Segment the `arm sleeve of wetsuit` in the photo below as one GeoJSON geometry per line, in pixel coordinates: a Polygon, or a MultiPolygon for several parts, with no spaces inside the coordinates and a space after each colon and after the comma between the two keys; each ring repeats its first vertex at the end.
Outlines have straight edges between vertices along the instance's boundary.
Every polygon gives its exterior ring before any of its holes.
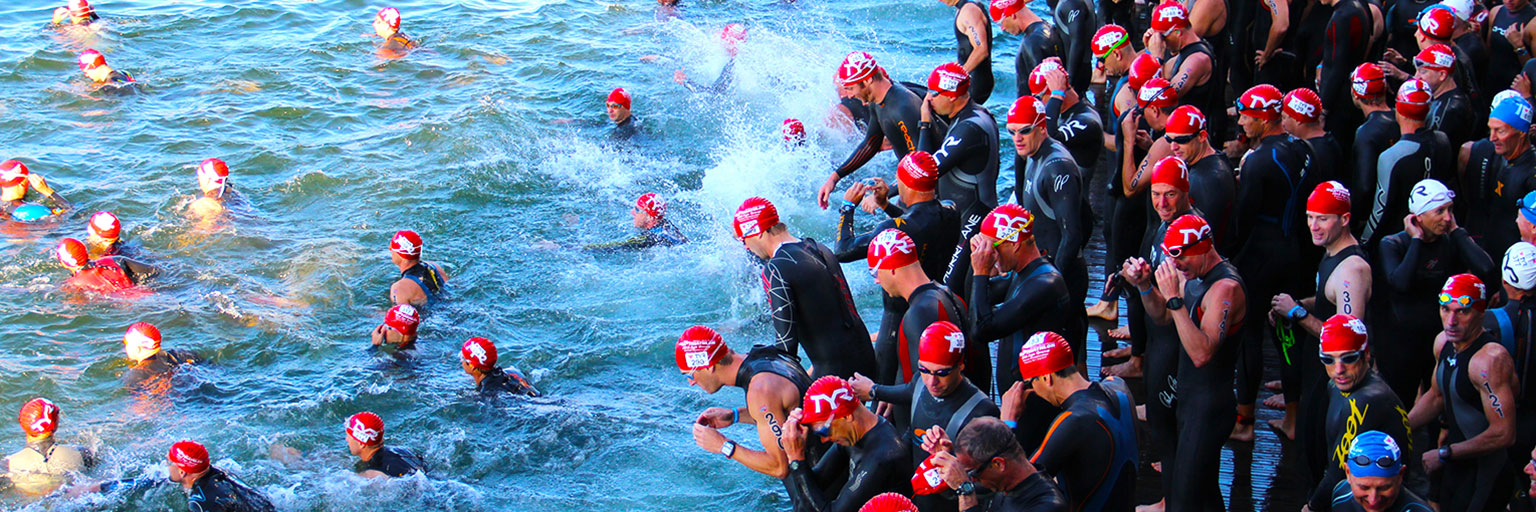
{"type": "Polygon", "coordinates": [[[1080,256],[1080,250],[1086,241],[1091,227],[1083,225],[1082,204],[1082,184],[1075,163],[1068,160],[1058,160],[1052,166],[1061,166],[1055,174],[1057,180],[1050,198],[1062,231],[1061,244],[1055,251],[1053,261],[1065,266],[1080,256]]]}
{"type": "Polygon", "coordinates": [[[782,270],[771,260],[764,268],[762,276],[769,303],[769,314],[775,333],[776,345],[789,354],[798,355],[799,351],[798,340],[796,336],[795,295],[784,276],[782,270]]]}
{"type": "Polygon", "coordinates": [[[642,233],[627,239],[605,243],[595,244],[590,244],[583,246],[583,250],[594,252],[618,252],[622,251],[643,249],[651,246],[655,244],[655,240],[646,233],[642,233]]]}
{"type": "Polygon", "coordinates": [[[1059,118],[1062,107],[1063,99],[1057,96],[1051,95],[1046,103],[1046,111],[1047,127],[1051,134],[1059,133],[1059,118]]]}
{"type": "Polygon", "coordinates": [[[1340,93],[1348,94],[1347,75],[1353,69],[1345,71],[1340,69],[1348,60],[1348,54],[1355,46],[1350,28],[1346,25],[1352,22],[1358,22],[1358,18],[1339,19],[1336,15],[1327,25],[1325,33],[1325,49],[1322,55],[1319,95],[1324,109],[1338,109],[1337,103],[1340,93]]]}
{"type": "MultiPolygon", "coordinates": [[[[1018,294],[994,307],[987,307],[991,302],[973,302],[971,309],[976,312],[973,324],[974,336],[981,339],[990,340],[999,339],[1017,330],[1019,326],[1023,325],[1038,312],[1047,310],[1046,292],[1052,288],[1044,285],[1030,286],[1026,283],[1018,294]]],[[[988,287],[972,286],[972,301],[987,301],[988,287]]],[[[983,276],[973,276],[978,279],[983,276]]]]}
{"type": "Polygon", "coordinates": [[[1460,257],[1467,266],[1468,272],[1476,276],[1485,283],[1497,283],[1502,282],[1502,276],[1499,269],[1494,263],[1489,254],[1474,242],[1465,228],[1459,227],[1449,234],[1451,240],[1455,245],[1460,257]]]}
{"type": "Polygon", "coordinates": [[[715,94],[720,94],[726,91],[733,85],[735,72],[734,73],[735,61],[731,60],[723,68],[720,74],[717,78],[708,88],[708,92],[715,94]]]}
{"type": "Polygon", "coordinates": [[[960,123],[946,135],[933,153],[937,164],[937,175],[944,176],[956,169],[969,156],[986,153],[989,149],[989,137],[972,123],[960,123]]]}
{"type": "Polygon", "coordinates": [[[834,251],[839,262],[847,263],[866,259],[869,243],[874,237],[884,230],[896,227],[894,220],[888,220],[881,222],[874,230],[854,236],[852,227],[855,208],[844,208],[841,214],[839,222],[838,237],[834,251]]]}
{"type": "Polygon", "coordinates": [[[803,461],[797,470],[791,470],[786,488],[797,511],[809,510],[819,512],[829,510],[830,501],[825,497],[825,492],[821,487],[822,483],[828,476],[840,474],[846,471],[847,456],[841,446],[833,445],[813,467],[803,461]]]}
{"type": "Polygon", "coordinates": [[[884,137],[883,129],[875,119],[871,119],[866,129],[866,136],[843,163],[839,165],[836,171],[839,176],[845,178],[863,166],[879,152],[881,147],[881,141],[884,137]]]}
{"type": "Polygon", "coordinates": [[[1396,237],[1389,237],[1381,240],[1379,247],[1384,271],[1388,282],[1397,293],[1405,293],[1409,291],[1422,247],[1422,243],[1419,239],[1410,237],[1406,248],[1396,241],[1396,237]]]}
{"type": "Polygon", "coordinates": [[[920,122],[918,133],[917,149],[926,152],[933,153],[937,151],[944,138],[944,134],[938,131],[938,123],[934,122],[920,122]]]}
{"type": "Polygon", "coordinates": [[[845,484],[834,501],[824,510],[828,512],[856,512],[873,497],[885,491],[893,473],[911,471],[910,464],[902,460],[907,454],[905,447],[899,444],[880,447],[878,453],[867,453],[860,464],[852,468],[845,484]],[[890,453],[899,449],[901,453],[890,453]]]}
{"type": "Polygon", "coordinates": [[[871,397],[880,401],[901,405],[910,406],[912,401],[913,387],[919,382],[916,378],[904,384],[890,385],[875,384],[871,390],[871,397]]]}
{"type": "MultiPolygon", "coordinates": [[[[905,214],[904,210],[894,202],[888,200],[882,211],[889,217],[894,219],[905,214]]],[[[893,191],[897,189],[892,186],[893,191]]]]}
{"type": "Polygon", "coordinates": [[[157,268],[148,264],[127,258],[119,257],[118,261],[128,272],[137,277],[144,277],[154,275],[158,270],[157,268]]]}
{"type": "MultiPolygon", "coordinates": [[[[1071,411],[1064,411],[1057,416],[1037,449],[1025,448],[1034,453],[1030,461],[1040,470],[1052,475],[1056,475],[1073,460],[1079,459],[1077,448],[1099,445],[1086,438],[1086,434],[1096,431],[1102,431],[1096,426],[1080,423],[1071,411]]],[[[1106,446],[1112,446],[1111,442],[1106,446]]]]}
{"type": "Polygon", "coordinates": [[[1371,214],[1374,192],[1373,177],[1376,172],[1380,151],[1365,140],[1373,134],[1361,133],[1354,144],[1352,155],[1354,168],[1353,181],[1349,187],[1353,196],[1360,199],[1353,199],[1351,204],[1352,224],[1352,232],[1358,237],[1362,235],[1364,227],[1371,214]]]}
{"type": "MultiPolygon", "coordinates": [[[[1071,33],[1063,59],[1069,79],[1068,87],[1076,89],[1077,85],[1090,82],[1092,72],[1089,68],[1089,43],[1094,33],[1098,27],[1088,25],[1097,20],[1091,20],[1091,11],[1077,13],[1067,24],[1071,33]]],[[[1083,94],[1087,92],[1085,88],[1076,92],[1083,94]]]]}

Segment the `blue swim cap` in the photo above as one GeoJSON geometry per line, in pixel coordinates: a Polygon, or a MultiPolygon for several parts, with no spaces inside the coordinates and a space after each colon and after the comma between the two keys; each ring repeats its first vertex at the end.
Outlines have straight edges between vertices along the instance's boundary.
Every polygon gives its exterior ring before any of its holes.
{"type": "Polygon", "coordinates": [[[1513,94],[1500,93],[1493,104],[1490,114],[1490,119],[1496,119],[1501,121],[1521,132],[1528,132],[1532,123],[1532,105],[1517,93],[1513,94]]]}
{"type": "Polygon", "coordinates": [[[1536,191],[1532,191],[1525,195],[1521,200],[1519,204],[1521,215],[1529,222],[1536,224],[1536,191]]]}
{"type": "Polygon", "coordinates": [[[1379,431],[1367,431],[1356,436],[1348,453],[1348,463],[1350,474],[1356,477],[1391,477],[1399,475],[1402,469],[1400,461],[1401,451],[1393,438],[1379,431]]]}

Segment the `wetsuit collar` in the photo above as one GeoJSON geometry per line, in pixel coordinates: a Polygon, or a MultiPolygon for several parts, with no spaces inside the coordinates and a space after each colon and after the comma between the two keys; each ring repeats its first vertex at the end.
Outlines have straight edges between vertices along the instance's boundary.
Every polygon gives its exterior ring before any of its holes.
{"type": "Polygon", "coordinates": [[[28,440],[25,447],[31,449],[44,456],[45,460],[46,460],[48,453],[56,444],[55,438],[51,435],[43,439],[34,441],[32,440],[28,440]]]}
{"type": "Polygon", "coordinates": [[[1013,272],[1024,275],[1028,275],[1034,271],[1039,266],[1047,264],[1045,257],[1037,257],[1022,267],[1022,268],[1013,272]]]}

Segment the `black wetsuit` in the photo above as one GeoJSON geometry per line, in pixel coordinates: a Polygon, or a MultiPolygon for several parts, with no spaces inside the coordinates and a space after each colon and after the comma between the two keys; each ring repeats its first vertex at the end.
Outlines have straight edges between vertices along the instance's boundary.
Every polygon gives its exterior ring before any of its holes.
{"type": "MultiPolygon", "coordinates": [[[[1463,88],[1459,87],[1435,96],[1430,103],[1428,114],[1425,119],[1426,127],[1439,131],[1446,135],[1453,151],[1458,151],[1462,144],[1479,137],[1478,125],[1471,100],[1463,88]]],[[[1457,182],[1453,180],[1444,182],[1449,187],[1454,186],[1457,182]]],[[[1481,119],[1487,119],[1485,114],[1481,119]]]]}
{"type": "Polygon", "coordinates": [[[170,371],[183,364],[190,364],[199,362],[201,358],[191,351],[183,350],[161,350],[155,354],[130,368],[122,377],[125,386],[133,386],[145,380],[170,371]]]}
{"type": "Polygon", "coordinates": [[[1103,0],[1097,2],[1098,16],[1100,23],[1104,25],[1115,24],[1127,29],[1130,34],[1142,33],[1135,30],[1135,0],[1103,0]]]}
{"type": "MultiPolygon", "coordinates": [[[[1374,24],[1369,6],[1360,0],[1337,0],[1333,6],[1333,13],[1327,24],[1326,40],[1321,58],[1320,85],[1317,90],[1324,109],[1327,113],[1325,124],[1328,131],[1341,136],[1341,146],[1348,146],[1352,141],[1356,127],[1361,124],[1361,112],[1352,105],[1351,74],[1357,66],[1372,59],[1368,53],[1374,24]]],[[[1336,165],[1341,168],[1345,162],[1340,161],[1336,165]]]]}
{"type": "Polygon", "coordinates": [[[1237,179],[1232,167],[1224,153],[1217,151],[1188,165],[1189,195],[1191,203],[1201,211],[1203,216],[1212,227],[1213,237],[1218,252],[1225,254],[1236,248],[1232,246],[1235,241],[1231,231],[1233,227],[1231,221],[1235,206],[1234,202],[1237,196],[1237,179]]]}
{"type": "Polygon", "coordinates": [[[1091,0],[1058,0],[1053,7],[1053,17],[1062,45],[1061,59],[1066,69],[1071,86],[1081,97],[1088,98],[1088,90],[1091,83],[1093,54],[1090,48],[1095,31],[1100,27],[1099,20],[1091,0]]]}
{"type": "MultiPolygon", "coordinates": [[[[922,448],[922,436],[918,434],[938,425],[953,439],[972,420],[982,417],[998,417],[1000,409],[988,398],[988,394],[974,386],[967,380],[961,379],[957,388],[948,395],[937,398],[931,395],[921,379],[914,379],[906,384],[892,386],[874,385],[871,394],[874,399],[899,405],[910,410],[907,424],[911,426],[901,434],[909,448],[912,467],[920,465],[930,454],[922,448]]],[[[913,500],[923,511],[958,511],[956,497],[936,494],[922,496],[914,496],[913,500]]]]}
{"type": "Polygon", "coordinates": [[[1472,140],[1486,136],[1486,124],[1474,121],[1487,118],[1492,95],[1496,92],[1509,88],[1509,83],[1495,88],[1483,82],[1488,72],[1487,66],[1490,56],[1481,31],[1471,31],[1453,39],[1452,47],[1458,58],[1457,68],[1455,72],[1458,87],[1467,95],[1475,119],[1469,119],[1472,131],[1468,138],[1472,140]]]}
{"type": "MultiPolygon", "coordinates": [[[[842,206],[835,252],[839,262],[845,263],[866,260],[868,245],[873,238],[886,229],[896,228],[907,234],[914,241],[924,273],[932,279],[943,275],[960,232],[958,216],[954,210],[943,206],[937,201],[926,201],[911,205],[897,217],[882,222],[876,228],[861,235],[854,236],[852,226],[855,207],[842,206]]],[[[900,298],[885,295],[883,301],[883,315],[874,348],[877,361],[878,375],[872,376],[874,380],[883,384],[904,383],[909,372],[900,372],[898,338],[901,319],[907,310],[907,303],[900,298]]]]}
{"type": "MultiPolygon", "coordinates": [[[[1083,305],[1089,283],[1086,259],[1082,251],[1088,240],[1093,221],[1092,212],[1085,193],[1086,183],[1075,161],[1064,145],[1053,139],[1045,138],[1033,156],[1016,158],[1015,200],[1034,215],[1033,233],[1039,250],[1059,268],[1066,279],[1075,304],[1083,305]]],[[[1086,323],[1085,311],[1073,314],[1077,321],[1086,323]]]]}
{"type": "Polygon", "coordinates": [[[1019,270],[995,277],[979,274],[971,276],[970,303],[974,328],[972,335],[973,344],[984,345],[998,339],[996,381],[998,393],[1006,392],[1012,384],[1021,379],[1016,358],[1027,339],[1037,332],[1050,331],[1064,335],[1071,343],[1075,354],[1085,352],[1084,332],[1074,321],[1073,302],[1064,277],[1058,269],[1042,258],[1037,258],[1019,270]]]}
{"type": "Polygon", "coordinates": [[[1078,101],[1072,107],[1062,110],[1061,106],[1064,102],[1061,98],[1053,96],[1046,103],[1047,126],[1052,138],[1063,144],[1067,149],[1080,169],[1083,177],[1088,180],[1097,166],[1104,147],[1103,141],[1104,127],[1098,112],[1085,101],[1078,101]]]}
{"type": "Polygon", "coordinates": [[[402,32],[398,31],[384,40],[380,45],[381,49],[398,51],[417,47],[419,43],[402,32]]]}
{"type": "MultiPolygon", "coordinates": [[[[1275,53],[1265,64],[1263,68],[1256,68],[1253,55],[1266,48],[1270,29],[1273,24],[1273,15],[1261,1],[1248,2],[1229,2],[1229,14],[1234,15],[1234,21],[1229,22],[1228,29],[1235,35],[1233,49],[1230,57],[1232,64],[1231,71],[1233,91],[1245,91],[1255,84],[1266,83],[1275,85],[1283,91],[1291,89],[1294,84],[1299,81],[1292,71],[1295,67],[1293,54],[1283,48],[1283,37],[1275,53]]],[[[1296,27],[1292,26],[1290,30],[1295,31],[1296,27]]]]}
{"type": "Polygon", "coordinates": [[[1136,471],[1138,464],[1137,437],[1133,397],[1124,381],[1112,378],[1100,383],[1094,383],[1066,398],[1050,432],[1030,461],[1041,471],[1055,476],[1075,511],[1127,511],[1135,508],[1136,471]]]}
{"type": "MultiPolygon", "coordinates": [[[[1354,499],[1352,488],[1347,480],[1342,480],[1332,489],[1331,496],[1331,512],[1366,512],[1354,499]]],[[[1401,488],[1394,504],[1384,509],[1383,512],[1435,512],[1430,504],[1414,493],[1405,488],[1401,488]]]]}
{"type": "Polygon", "coordinates": [[[915,149],[917,139],[914,134],[919,123],[921,98],[901,84],[892,83],[882,102],[870,105],[865,137],[846,160],[836,168],[838,176],[845,178],[862,167],[882,149],[882,140],[889,141],[893,151],[898,160],[915,149]]]}
{"type": "MultiPolygon", "coordinates": [[[[1174,323],[1159,324],[1152,319],[1138,297],[1132,297],[1129,302],[1136,307],[1133,311],[1142,318],[1139,323],[1133,318],[1128,322],[1134,334],[1138,331],[1145,337],[1142,367],[1145,390],[1146,420],[1149,432],[1150,452],[1158,461],[1169,461],[1173,459],[1177,446],[1177,420],[1175,414],[1177,402],[1180,341],[1174,323]]],[[[1159,220],[1158,224],[1148,229],[1141,246],[1139,255],[1155,270],[1167,257],[1160,245],[1171,223],[1159,220]]],[[[1164,477],[1161,481],[1164,495],[1171,491],[1171,479],[1164,477]]],[[[1174,214],[1170,219],[1176,219],[1185,214],[1200,214],[1199,210],[1185,210],[1174,214]]]]}
{"type": "MultiPolygon", "coordinates": [[[[1196,54],[1205,54],[1209,60],[1209,71],[1205,83],[1191,83],[1178,97],[1178,105],[1193,105],[1206,116],[1209,127],[1222,127],[1226,126],[1226,110],[1228,106],[1225,97],[1225,78],[1217,75],[1218,60],[1215,51],[1210,43],[1203,39],[1186,45],[1168,58],[1174,59],[1170,80],[1179,75],[1187,59],[1196,54]]],[[[1191,76],[1191,82],[1199,79],[1191,76]]]]}
{"type": "MultiPolygon", "coordinates": [[[[747,393],[751,384],[757,375],[766,373],[778,376],[794,385],[798,396],[804,396],[813,381],[810,376],[793,356],[773,345],[759,345],[751,348],[744,356],[735,379],[735,385],[747,393]]],[[[828,446],[812,436],[806,439],[806,460],[817,460],[826,453],[828,446]]],[[[792,494],[794,488],[793,475],[787,475],[781,481],[792,494]]],[[[775,419],[770,412],[767,417],[771,426],[784,418],[775,419]]]]}
{"type": "MultiPolygon", "coordinates": [[[[1510,454],[1503,449],[1475,458],[1454,458],[1445,461],[1438,475],[1438,502],[1444,510],[1476,512],[1492,512],[1503,511],[1513,493],[1514,474],[1511,468],[1506,468],[1510,454]]],[[[1442,447],[1471,439],[1490,427],[1482,401],[1482,391],[1472,383],[1468,374],[1472,359],[1485,345],[1498,342],[1486,332],[1477,339],[1469,343],[1467,349],[1459,351],[1449,341],[1442,347],[1434,374],[1434,378],[1443,398],[1442,422],[1447,426],[1442,447]]]]}
{"type": "Polygon", "coordinates": [[[371,470],[378,471],[390,477],[403,477],[418,472],[426,472],[426,466],[419,456],[409,450],[401,448],[382,447],[371,460],[363,461],[358,461],[354,469],[358,473],[371,470]]]}
{"type": "Polygon", "coordinates": [[[514,369],[498,367],[488,372],[476,385],[476,389],[482,397],[490,397],[499,396],[502,392],[533,397],[541,396],[539,391],[532,386],[521,373],[514,369]]]}
{"type": "Polygon", "coordinates": [[[955,18],[952,22],[957,42],[957,64],[963,65],[968,61],[975,50],[968,35],[962,32],[958,27],[959,18],[966,5],[972,5],[978,8],[983,18],[982,30],[988,45],[988,54],[977,67],[969,72],[970,80],[969,93],[973,100],[980,104],[984,104],[990,98],[994,85],[991,56],[992,34],[992,25],[987,20],[989,6],[970,0],[962,0],[955,5],[957,10],[955,18]]]}
{"type": "Polygon", "coordinates": [[[979,504],[963,512],[1067,512],[1071,510],[1067,500],[1060,488],[1042,473],[1036,472],[1023,480],[1017,485],[1000,493],[995,493],[990,503],[984,506],[979,504]]]}
{"type": "MultiPolygon", "coordinates": [[[[917,368],[919,357],[920,335],[930,325],[939,321],[947,321],[953,323],[966,333],[973,332],[966,304],[950,290],[935,282],[929,282],[914,289],[908,298],[908,307],[900,322],[896,337],[895,354],[898,360],[898,373],[895,383],[904,383],[917,379],[917,368]]],[[[991,364],[988,358],[987,345],[980,343],[968,343],[965,349],[966,377],[979,387],[986,386],[991,380],[991,364]]],[[[905,416],[896,416],[895,423],[898,428],[907,429],[905,416]]],[[[903,409],[897,407],[898,414],[906,414],[903,409]]]]}
{"type": "Polygon", "coordinates": [[[856,512],[873,497],[884,492],[895,492],[905,495],[912,494],[910,479],[915,467],[908,461],[909,453],[900,433],[889,421],[879,417],[878,423],[851,446],[833,445],[812,469],[808,459],[791,469],[787,482],[790,497],[796,511],[813,512],[856,512]]]}
{"type": "Polygon", "coordinates": [[[847,97],[839,98],[839,104],[847,109],[854,122],[855,126],[860,131],[866,131],[869,123],[869,114],[870,110],[868,105],[855,98],[847,97]]]}
{"type": "Polygon", "coordinates": [[[239,481],[217,468],[210,468],[208,472],[194,483],[188,494],[188,510],[192,512],[263,512],[276,510],[272,503],[257,491],[239,481]]]}
{"type": "Polygon", "coordinates": [[[1350,181],[1346,183],[1353,194],[1351,206],[1351,231],[1363,241],[1363,231],[1372,213],[1373,203],[1372,193],[1377,188],[1377,167],[1380,156],[1400,139],[1400,130],[1396,122],[1394,113],[1390,109],[1370,113],[1356,131],[1351,153],[1351,158],[1354,174],[1350,181]]]}
{"type": "Polygon", "coordinates": [[[1064,55],[1064,45],[1058,32],[1048,22],[1041,20],[1030,25],[1021,32],[1022,38],[1019,50],[1016,56],[1016,78],[1017,98],[1031,94],[1027,78],[1036,66],[1045,59],[1053,56],[1060,57],[1064,55]]]}
{"type": "Polygon", "coordinates": [[[1400,232],[1382,240],[1374,262],[1372,327],[1377,345],[1373,351],[1381,375],[1405,404],[1415,399],[1419,385],[1427,382],[1434,368],[1433,340],[1442,329],[1436,297],[1446,280],[1453,275],[1469,271],[1487,283],[1499,283],[1499,270],[1485,252],[1473,242],[1464,228],[1459,228],[1430,242],[1408,236],[1407,232],[1400,232]]]}
{"type": "Polygon", "coordinates": [[[855,372],[865,375],[878,375],[875,355],[868,332],[856,309],[840,265],[830,249],[809,237],[796,242],[782,244],[763,268],[762,278],[769,303],[769,313],[776,336],[776,345],[787,354],[798,355],[803,347],[816,372],[815,377],[832,375],[850,379],[855,372]]]}
{"type": "Polygon", "coordinates": [[[1402,455],[1400,459],[1407,471],[1403,480],[1404,490],[1417,489],[1420,493],[1427,492],[1427,482],[1419,467],[1421,463],[1413,444],[1408,425],[1408,413],[1391,389],[1373,370],[1367,369],[1365,377],[1349,393],[1341,392],[1330,379],[1326,398],[1326,470],[1311,496],[1310,507],[1314,510],[1328,510],[1334,489],[1340,481],[1347,486],[1345,466],[1356,435],[1370,431],[1384,432],[1397,443],[1402,455]]]}
{"type": "Polygon", "coordinates": [[[688,243],[688,238],[681,233],[676,226],[667,220],[663,220],[656,226],[642,231],[638,234],[628,239],[599,244],[590,244],[583,247],[584,250],[596,252],[621,252],[639,250],[654,247],[668,247],[688,243]]]}
{"type": "Polygon", "coordinates": [[[400,278],[410,280],[418,285],[426,297],[426,306],[431,306],[443,292],[445,288],[445,277],[441,275],[436,265],[423,262],[418,260],[416,264],[401,272],[400,278]]]}
{"type": "MultiPolygon", "coordinates": [[[[1181,341],[1179,349],[1177,419],[1177,448],[1172,461],[1164,460],[1163,475],[1170,475],[1172,491],[1166,495],[1169,510],[1226,510],[1218,481],[1222,446],[1231,433],[1235,420],[1236,399],[1231,390],[1238,352],[1238,340],[1234,338],[1240,326],[1232,326],[1226,339],[1216,341],[1217,347],[1209,360],[1202,366],[1196,366],[1181,341]]],[[[1222,315],[1222,311],[1206,310],[1203,305],[1205,294],[1216,282],[1226,279],[1234,280],[1241,289],[1243,281],[1235,267],[1224,260],[1198,279],[1188,281],[1184,288],[1185,308],[1169,314],[1187,314],[1198,326],[1204,314],[1222,315]]]]}
{"type": "Polygon", "coordinates": [[[610,138],[616,140],[631,140],[638,132],[639,121],[636,116],[632,114],[623,121],[615,124],[612,128],[609,133],[610,138]]]}
{"type": "MultiPolygon", "coordinates": [[[[1514,466],[1530,458],[1529,454],[1536,445],[1536,349],[1532,348],[1533,330],[1536,326],[1536,297],[1528,297],[1522,300],[1509,300],[1503,308],[1490,309],[1484,318],[1484,326],[1489,335],[1503,345],[1511,355],[1514,363],[1514,373],[1520,387],[1516,388],[1515,410],[1516,414],[1516,443],[1508,450],[1514,466]]],[[[1516,489],[1529,489],[1529,477],[1522,472],[1517,477],[1516,489]]],[[[1516,506],[1511,510],[1522,510],[1516,506]]]]}
{"type": "MultiPolygon", "coordinates": [[[[1107,192],[1111,200],[1111,211],[1105,223],[1108,232],[1105,237],[1107,249],[1104,275],[1117,273],[1126,259],[1145,252],[1140,250],[1145,232],[1155,226],[1157,219],[1151,215],[1147,188],[1128,197],[1123,195],[1124,179],[1121,167],[1125,150],[1131,151],[1135,163],[1145,159],[1147,151],[1133,144],[1128,149],[1124,145],[1124,141],[1119,135],[1115,138],[1116,148],[1110,174],[1107,192]]],[[[1133,356],[1141,356],[1145,353],[1146,345],[1145,325],[1141,323],[1145,314],[1138,298],[1131,298],[1127,304],[1130,341],[1133,356]]],[[[1126,111],[1112,125],[1115,131],[1120,130],[1120,122],[1132,111],[1126,111]]],[[[1160,136],[1152,132],[1143,119],[1137,128],[1146,129],[1152,137],[1160,136]]]]}
{"type": "Polygon", "coordinates": [[[1506,29],[1516,23],[1521,29],[1536,16],[1536,8],[1528,3],[1519,11],[1511,11],[1506,3],[1490,20],[1488,40],[1488,58],[1487,74],[1482,83],[1484,89],[1491,91],[1500,91],[1509,87],[1522,68],[1522,64],[1514,46],[1510,44],[1506,37],[1506,29]]]}
{"type": "Polygon", "coordinates": [[[1409,212],[1408,201],[1413,187],[1420,181],[1427,178],[1437,178],[1448,187],[1454,182],[1443,179],[1455,176],[1455,151],[1444,134],[1426,127],[1415,132],[1401,136],[1400,140],[1380,155],[1377,160],[1375,185],[1371,213],[1364,228],[1362,241],[1369,252],[1376,253],[1376,249],[1383,237],[1404,230],[1403,220],[1409,212]]]}
{"type": "Polygon", "coordinates": [[[918,148],[934,155],[940,178],[936,189],[938,200],[952,202],[960,217],[959,235],[941,274],[929,274],[930,278],[941,281],[958,294],[965,295],[970,252],[968,240],[978,232],[981,220],[998,204],[996,187],[1000,163],[1000,139],[996,122],[992,114],[978,103],[973,102],[958,111],[952,119],[947,119],[948,131],[941,136],[939,128],[928,123],[921,126],[918,148]]]}
{"type": "Polygon", "coordinates": [[[1332,133],[1326,132],[1321,136],[1305,139],[1313,152],[1313,165],[1309,171],[1319,183],[1332,180],[1347,180],[1344,170],[1348,164],[1342,144],[1332,133]]]}
{"type": "Polygon", "coordinates": [[[1463,183],[1456,201],[1457,206],[1465,206],[1465,210],[1458,213],[1458,218],[1465,218],[1466,227],[1473,238],[1492,257],[1496,255],[1501,259],[1507,249],[1520,240],[1519,228],[1514,220],[1519,211],[1520,200],[1529,192],[1536,190],[1536,153],[1529,146],[1511,162],[1497,153],[1491,140],[1481,139],[1473,143],[1465,169],[1462,174],[1463,183]]]}

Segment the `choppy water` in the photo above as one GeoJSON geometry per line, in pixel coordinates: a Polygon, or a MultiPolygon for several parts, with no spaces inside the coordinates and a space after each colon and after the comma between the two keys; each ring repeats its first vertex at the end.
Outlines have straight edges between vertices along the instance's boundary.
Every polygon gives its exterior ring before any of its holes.
{"type": "MultiPolygon", "coordinates": [[[[685,2],[680,19],[660,23],[652,2],[399,2],[406,30],[425,47],[398,61],[377,56],[368,24],[379,5],[362,2],[102,1],[95,31],[46,29],[54,2],[19,0],[0,6],[0,158],[21,158],[78,206],[63,223],[0,228],[0,417],[34,396],[49,396],[65,410],[60,440],[93,447],[103,459],[90,478],[162,475],[165,448],[181,437],[202,440],[217,460],[289,510],[479,509],[758,510],[787,508],[780,484],[694,447],[688,424],[703,407],[738,403],[739,390],[704,396],[677,374],[670,352],[677,333],[696,322],[717,326],[737,350],[770,338],[760,286],[745,252],[728,235],[721,216],[751,194],[773,198],[795,231],[830,241],[836,218],[813,207],[815,188],[852,142],[815,121],[807,123],[818,143],[788,154],[777,146],[777,125],[785,117],[820,120],[835,100],[830,76],[844,52],[870,50],[899,79],[914,80],[953,56],[950,8],[935,1],[685,2]],[[134,302],[84,301],[56,290],[67,275],[46,251],[62,236],[84,236],[86,216],[104,208],[123,218],[126,237],[173,271],[153,281],[157,294],[134,302]],[[451,267],[453,295],[426,318],[417,359],[403,363],[369,352],[367,333],[380,321],[394,274],[386,249],[390,233],[408,227],[426,237],[426,257],[451,267]],[[361,409],[384,416],[391,444],[415,449],[434,468],[430,477],[369,484],[353,476],[340,423],[361,409]],[[535,248],[543,242],[590,243],[628,236],[631,199],[647,190],[664,192],[692,245],[617,257],[535,248]],[[155,394],[123,390],[122,332],[135,320],[158,324],[168,348],[195,349],[212,363],[183,371],[155,394]],[[460,342],[478,334],[495,339],[505,360],[527,371],[547,398],[486,403],[474,399],[455,356],[460,342]],[[208,156],[224,158],[249,206],[213,227],[193,223],[184,212],[196,192],[193,166],[208,156]],[[713,37],[728,21],[747,24],[736,90],[721,96],[693,96],[670,80],[678,65],[707,81],[725,61],[713,37]],[[602,97],[614,85],[630,89],[648,140],[622,149],[604,143],[602,97]],[[90,93],[73,57],[90,46],[143,83],[143,93],[119,98],[90,93]],[[303,459],[284,463],[268,456],[274,443],[302,450],[303,459]],[[224,314],[207,296],[226,295],[240,314],[224,314]],[[637,59],[652,53],[676,58],[657,66],[637,59]],[[571,117],[589,124],[551,124],[571,117]]],[[[6,494],[0,507],[181,509],[179,492],[164,486],[130,503],[99,497],[37,505],[6,494]]],[[[849,272],[867,322],[879,320],[876,286],[861,272],[849,272]]],[[[1017,40],[999,35],[997,61],[1007,70],[1017,40]]],[[[3,452],[20,449],[20,432],[0,428],[3,452]]],[[[755,439],[748,427],[732,427],[729,438],[755,439]]],[[[870,168],[892,168],[892,157],[883,154],[870,168]]],[[[1012,90],[1011,78],[1000,74],[997,90],[1012,90]]]]}

